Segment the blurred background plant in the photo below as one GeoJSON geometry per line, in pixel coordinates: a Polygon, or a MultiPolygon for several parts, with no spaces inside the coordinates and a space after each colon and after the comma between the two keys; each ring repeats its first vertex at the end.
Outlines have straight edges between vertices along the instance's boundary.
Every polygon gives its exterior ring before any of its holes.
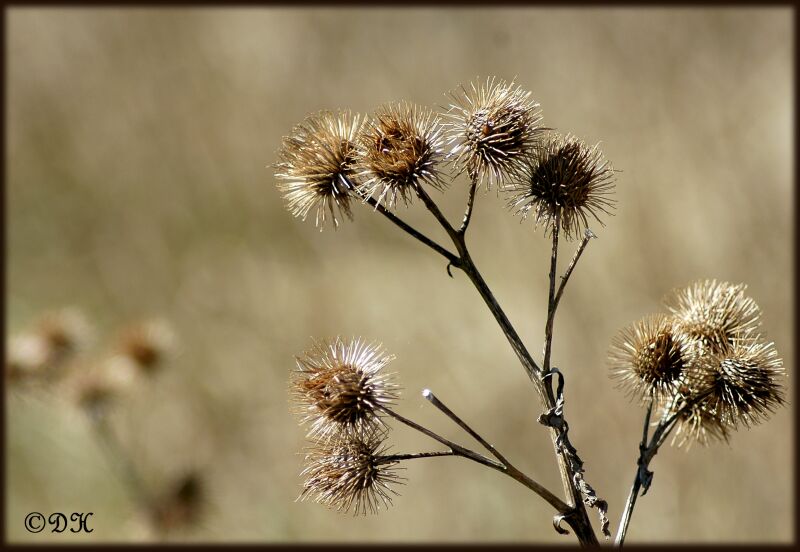
{"type": "MultiPolygon", "coordinates": [[[[534,410],[493,418],[498,401],[534,404],[523,373],[504,367],[517,361],[481,303],[465,300],[467,282],[442,280],[442,262],[381,220],[353,210],[358,223],[319,234],[312,224],[296,224],[274,187],[270,168],[283,135],[310,111],[348,107],[360,113],[402,98],[428,107],[449,102],[440,92],[483,73],[526,82],[555,129],[576,130],[624,170],[615,217],[588,249],[561,305],[555,347],[570,384],[570,419],[592,419],[606,431],[575,423],[570,432],[611,506],[625,501],[642,414],[618,397],[602,363],[608,342],[621,326],[659,308],[664,291],[703,276],[746,283],[764,313],[763,330],[777,343],[789,373],[794,365],[792,305],[792,12],[788,9],[230,9],[14,9],[7,10],[7,336],[17,335],[53,305],[80,304],[98,329],[158,312],[171,321],[183,347],[154,385],[135,387],[114,414],[120,440],[128,445],[148,487],[185,498],[196,492],[186,466],[200,466],[208,507],[203,522],[170,538],[223,541],[556,541],[553,530],[533,531],[529,520],[545,517],[551,509],[519,486],[465,463],[408,465],[403,496],[383,516],[353,519],[296,499],[302,442],[286,403],[287,370],[312,335],[359,335],[380,339],[401,361],[404,388],[450,388],[449,407],[481,413],[497,446],[552,489],[559,486],[551,450],[517,436],[536,430],[534,410]],[[458,376],[464,363],[477,367],[466,381],[458,376]],[[356,282],[331,294],[329,282],[356,282]],[[600,391],[610,400],[589,400],[600,391]]],[[[789,541],[792,537],[792,389],[770,423],[733,436],[730,445],[661,450],[656,469],[658,500],[641,500],[626,542],[789,541]]],[[[92,541],[153,539],[82,415],[7,388],[7,535],[12,541],[79,540],[76,535],[29,535],[21,524],[28,511],[94,510],[92,541]]],[[[545,285],[549,243],[503,212],[503,200],[490,191],[471,230],[472,251],[521,335],[538,336],[548,296],[514,301],[545,285]],[[513,266],[503,262],[528,235],[530,251],[513,266]]],[[[398,408],[451,437],[452,425],[417,401],[403,401],[398,408]]],[[[460,194],[441,205],[454,219],[462,208],[460,194]]],[[[424,211],[408,210],[409,221],[430,229],[424,211]]],[[[398,450],[417,440],[397,435],[398,450]]]]}

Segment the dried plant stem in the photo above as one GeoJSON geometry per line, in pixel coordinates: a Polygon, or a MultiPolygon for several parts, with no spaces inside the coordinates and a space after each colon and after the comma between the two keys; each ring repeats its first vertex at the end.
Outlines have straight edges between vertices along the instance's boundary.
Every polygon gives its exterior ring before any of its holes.
{"type": "Polygon", "coordinates": [[[502,470],[503,466],[471,450],[461,446],[445,438],[401,415],[385,407],[380,407],[382,411],[406,425],[416,430],[448,447],[454,456],[460,456],[474,461],[480,464],[496,469],[502,470]]]}
{"type": "MultiPolygon", "coordinates": [[[[417,187],[417,194],[451,238],[459,254],[458,263],[452,264],[464,272],[476,288],[493,315],[535,387],[546,410],[552,410],[556,404],[551,386],[546,384],[540,376],[540,370],[502,309],[472,260],[467,247],[464,234],[460,233],[453,228],[423,188],[417,187]]],[[[573,483],[574,474],[570,466],[570,462],[565,452],[560,450],[557,442],[558,434],[555,429],[551,428],[550,435],[557,458],[562,484],[568,503],[573,510],[566,520],[573,529],[581,545],[599,545],[591,525],[579,491],[573,483]]]]}
{"type": "Polygon", "coordinates": [[[584,236],[578,249],[572,259],[567,269],[562,277],[558,290],[556,294],[553,309],[554,313],[557,308],[568,280],[583,252],[591,239],[597,237],[588,229],[586,229],[584,236]]]}
{"type": "Polygon", "coordinates": [[[372,197],[368,197],[364,201],[404,231],[446,258],[450,264],[457,266],[459,260],[456,256],[434,241],[412,227],[403,221],[398,217],[386,209],[383,205],[379,203],[372,197]]]}
{"type": "Polygon", "coordinates": [[[499,460],[501,464],[505,467],[505,472],[514,479],[522,483],[535,492],[558,510],[562,514],[567,514],[571,508],[543,486],[523,473],[511,464],[494,446],[489,443],[459,417],[435,396],[429,389],[423,390],[423,396],[437,408],[451,419],[484,447],[488,451],[499,460]]]}
{"type": "Polygon", "coordinates": [[[459,234],[464,235],[470,223],[474,207],[475,196],[478,184],[478,174],[471,170],[469,175],[471,181],[465,213],[461,226],[458,231],[459,234]]]}
{"type": "Polygon", "coordinates": [[[543,368],[543,374],[550,373],[550,358],[551,354],[553,325],[556,305],[555,299],[556,286],[555,288],[557,265],[558,244],[560,221],[560,211],[556,211],[553,221],[552,232],[552,249],[549,279],[548,311],[545,329],[545,338],[543,368]]]}
{"type": "Polygon", "coordinates": [[[381,456],[377,463],[379,464],[397,462],[407,460],[422,458],[456,456],[455,452],[451,450],[447,451],[438,451],[417,453],[399,454],[381,456]]]}
{"type": "Polygon", "coordinates": [[[438,409],[451,419],[477,441],[503,464],[507,466],[511,464],[490,444],[453,412],[432,393],[428,388],[423,391],[423,397],[433,404],[438,409]]]}
{"type": "Polygon", "coordinates": [[[134,502],[144,510],[149,510],[152,504],[151,497],[147,494],[145,485],[138,471],[116,436],[105,415],[90,416],[91,424],[106,455],[110,462],[119,472],[134,502]]]}
{"type": "Polygon", "coordinates": [[[451,450],[439,453],[423,453],[419,456],[409,455],[414,457],[449,456],[458,456],[466,458],[505,474],[533,491],[554,507],[559,514],[568,514],[572,508],[547,489],[512,465],[490,445],[468,426],[458,418],[437,399],[435,405],[444,407],[450,417],[455,420],[457,419],[460,426],[486,446],[498,459],[503,458],[499,464],[471,450],[461,446],[402,416],[385,407],[382,410],[402,423],[418,431],[448,447],[451,450]]]}
{"type": "Polygon", "coordinates": [[[643,437],[639,447],[640,453],[637,462],[637,471],[621,518],[617,535],[615,539],[615,545],[619,547],[623,546],[632,514],[639,494],[645,495],[651,483],[653,473],[649,471],[649,464],[674,428],[679,417],[705,398],[712,391],[709,390],[694,397],[671,415],[666,415],[674,406],[666,410],[665,414],[659,422],[648,443],[648,431],[653,405],[653,400],[650,401],[644,420],[643,437]]]}

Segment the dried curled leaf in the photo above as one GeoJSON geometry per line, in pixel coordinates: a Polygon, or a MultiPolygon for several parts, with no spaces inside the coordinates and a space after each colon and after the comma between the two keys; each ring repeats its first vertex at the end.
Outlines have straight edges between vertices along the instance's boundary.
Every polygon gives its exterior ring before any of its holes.
{"type": "MultiPolygon", "coordinates": [[[[568,437],[569,426],[563,416],[564,400],[564,377],[557,368],[553,368],[545,377],[558,376],[556,396],[556,402],[553,408],[539,417],[539,422],[544,425],[555,429],[558,434],[556,442],[559,452],[563,454],[570,464],[571,470],[574,474],[572,483],[582,496],[584,504],[597,510],[600,518],[602,532],[606,538],[610,538],[609,521],[607,516],[608,508],[608,502],[598,497],[595,491],[584,478],[583,462],[568,437]]],[[[565,516],[555,516],[554,521],[554,526],[559,533],[564,534],[560,524],[565,516]]]]}

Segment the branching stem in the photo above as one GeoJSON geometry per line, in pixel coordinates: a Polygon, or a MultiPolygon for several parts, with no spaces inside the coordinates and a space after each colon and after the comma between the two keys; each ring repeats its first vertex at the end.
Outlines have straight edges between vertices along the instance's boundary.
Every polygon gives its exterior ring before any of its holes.
{"type": "Polygon", "coordinates": [[[653,473],[649,471],[649,465],[674,428],[679,417],[687,412],[711,393],[710,389],[688,400],[680,409],[669,415],[669,411],[674,408],[675,403],[668,409],[662,417],[648,442],[648,431],[653,405],[653,400],[650,401],[644,420],[643,439],[639,446],[639,457],[637,461],[637,470],[621,519],[617,535],[615,539],[615,545],[619,547],[623,546],[632,514],[639,494],[646,494],[652,479],[653,473]]]}

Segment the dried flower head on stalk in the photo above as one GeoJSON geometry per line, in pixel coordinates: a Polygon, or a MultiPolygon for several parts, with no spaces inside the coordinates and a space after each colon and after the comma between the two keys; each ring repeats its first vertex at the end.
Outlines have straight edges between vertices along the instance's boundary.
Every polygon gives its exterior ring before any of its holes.
{"type": "Polygon", "coordinates": [[[297,369],[292,376],[291,384],[292,394],[302,416],[301,423],[310,423],[309,435],[324,437],[340,432],[361,432],[380,424],[380,408],[391,406],[398,397],[399,388],[392,380],[392,374],[384,373],[384,368],[395,357],[384,352],[379,344],[369,344],[353,338],[348,344],[338,337],[333,343],[321,342],[314,345],[311,350],[296,358],[297,369]]]}
{"type": "Polygon", "coordinates": [[[441,180],[439,166],[443,153],[442,127],[438,116],[428,109],[405,103],[386,105],[378,109],[362,133],[358,151],[358,175],[362,183],[359,187],[361,195],[374,197],[376,201],[390,207],[396,204],[399,196],[406,204],[411,201],[417,188],[424,184],[440,190],[445,187],[445,183],[441,180]]]}
{"type": "Polygon", "coordinates": [[[313,496],[314,500],[343,512],[348,512],[352,507],[355,514],[377,513],[381,506],[388,507],[391,503],[391,494],[398,495],[389,485],[402,483],[403,479],[397,473],[397,462],[383,459],[387,450],[383,443],[386,437],[385,431],[380,428],[374,428],[358,433],[340,434],[333,438],[316,441],[306,454],[306,466],[301,475],[305,477],[303,490],[299,498],[303,500],[313,496]]]}
{"type": "Polygon", "coordinates": [[[169,491],[153,504],[150,512],[153,525],[161,533],[168,533],[175,530],[186,528],[198,524],[207,505],[207,488],[199,472],[189,472],[176,481],[169,491]]]}
{"type": "Polygon", "coordinates": [[[744,295],[747,286],[743,284],[734,285],[727,282],[718,282],[714,280],[702,280],[695,282],[684,288],[674,290],[671,295],[665,298],[664,302],[669,310],[678,320],[682,331],[704,346],[714,351],[721,351],[738,339],[749,339],[760,326],[760,309],[753,299],[744,295]]]}
{"type": "Polygon", "coordinates": [[[530,98],[531,93],[514,84],[493,78],[487,78],[485,83],[470,83],[470,90],[463,86],[460,92],[450,93],[455,103],[451,104],[446,115],[451,121],[447,124],[448,144],[453,144],[448,157],[452,157],[459,174],[464,170],[486,184],[489,189],[494,182],[502,187],[508,179],[522,172],[539,136],[544,130],[539,124],[542,118],[539,104],[530,98]]]}
{"type": "Polygon", "coordinates": [[[611,368],[611,377],[619,382],[620,387],[626,389],[629,394],[644,399],[652,398],[659,400],[672,397],[686,365],[685,356],[686,338],[676,331],[672,318],[662,314],[655,314],[644,318],[621,330],[613,340],[609,352],[609,360],[611,368]]]}
{"type": "Polygon", "coordinates": [[[779,379],[785,375],[782,362],[778,356],[773,343],[759,342],[748,343],[737,341],[720,351],[713,351],[699,358],[692,373],[695,380],[694,387],[701,390],[710,389],[711,393],[702,403],[707,410],[717,413],[728,426],[735,427],[740,423],[747,427],[765,420],[781,405],[785,403],[784,392],[779,379]]]}
{"type": "Polygon", "coordinates": [[[162,320],[151,320],[128,326],[121,331],[118,337],[117,344],[118,356],[130,363],[134,369],[146,375],[152,375],[163,366],[165,359],[176,350],[177,339],[170,325],[162,320]]]}
{"type": "Polygon", "coordinates": [[[93,330],[84,314],[75,308],[66,308],[44,314],[37,322],[31,330],[12,337],[9,343],[6,361],[6,373],[10,380],[27,379],[33,377],[51,379],[61,375],[58,369],[68,358],[83,349],[93,338],[93,330]]]}
{"type": "Polygon", "coordinates": [[[609,162],[605,160],[597,145],[589,146],[577,138],[569,136],[563,137],[550,132],[525,165],[520,181],[508,189],[513,195],[508,207],[516,210],[524,219],[532,215],[536,224],[544,224],[548,234],[552,229],[552,224],[558,213],[560,220],[560,228],[567,239],[579,237],[588,226],[590,216],[602,224],[599,214],[609,214],[615,203],[610,197],[614,189],[613,177],[614,171],[609,162]]]}
{"type": "Polygon", "coordinates": [[[353,166],[357,137],[362,127],[363,121],[360,115],[346,111],[335,113],[323,111],[315,115],[307,117],[304,122],[295,127],[290,136],[284,138],[283,145],[279,153],[280,161],[277,165],[278,188],[284,195],[289,211],[295,216],[305,219],[310,211],[315,210],[315,223],[321,230],[329,214],[335,228],[339,222],[336,211],[352,219],[350,204],[353,190],[353,166]]]}

